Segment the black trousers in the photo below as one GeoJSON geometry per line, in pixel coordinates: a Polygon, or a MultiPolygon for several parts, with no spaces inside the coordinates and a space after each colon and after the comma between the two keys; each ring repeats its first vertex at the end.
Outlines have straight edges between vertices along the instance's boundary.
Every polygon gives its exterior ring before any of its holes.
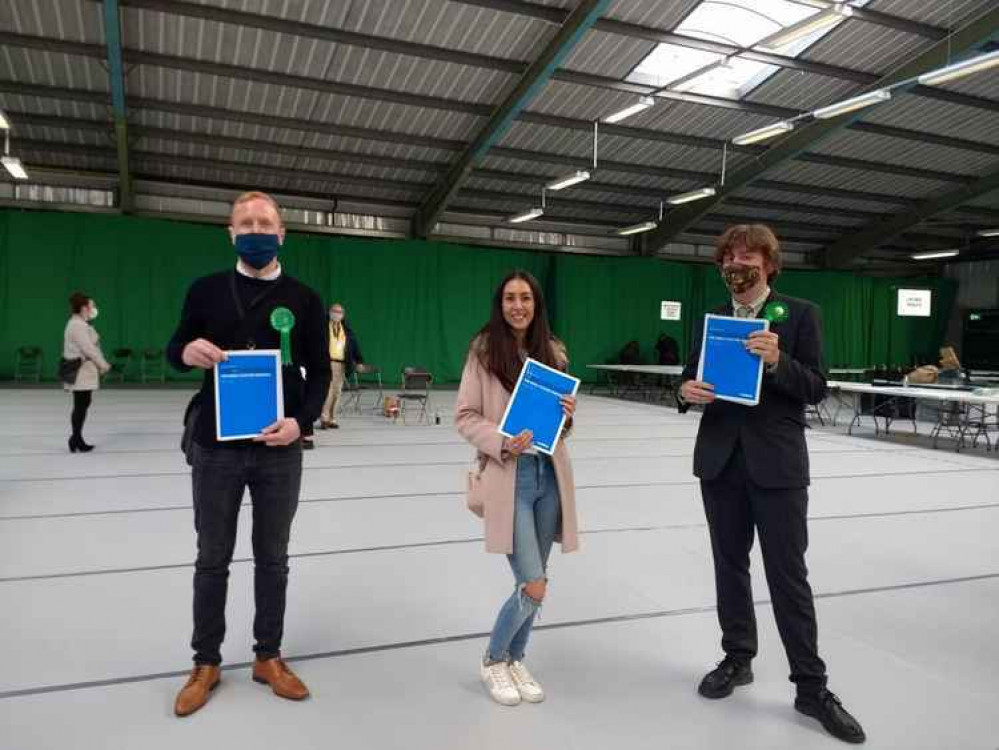
{"type": "Polygon", "coordinates": [[[791,669],[790,680],[795,683],[799,694],[813,693],[826,686],[826,668],[817,651],[817,627],[812,592],[808,582],[805,555],[808,542],[807,525],[807,488],[767,489],[754,484],[749,476],[741,448],[737,447],[728,465],[715,480],[701,482],[703,500],[709,528],[714,561],[718,617],[722,632],[722,648],[728,656],[748,660],[756,656],[758,647],[757,632],[749,568],[755,528],[759,535],[766,576],[778,628],[791,669]]]}
{"type": "Polygon", "coordinates": [[[225,612],[229,569],[236,540],[238,516],[245,488],[249,488],[252,502],[255,612],[254,624],[255,654],[263,659],[279,656],[282,639],[288,577],[288,548],[291,526],[298,505],[302,468],[301,443],[272,449],[263,445],[207,448],[196,444],[192,476],[198,549],[194,578],[194,628],[192,643],[195,663],[217,665],[222,661],[221,648],[226,628],[225,612]]]}
{"type": "Polygon", "coordinates": [[[82,430],[86,419],[87,413],[92,401],[92,391],[73,391],[73,407],[71,415],[71,421],[72,437],[82,439],[82,430]]]}

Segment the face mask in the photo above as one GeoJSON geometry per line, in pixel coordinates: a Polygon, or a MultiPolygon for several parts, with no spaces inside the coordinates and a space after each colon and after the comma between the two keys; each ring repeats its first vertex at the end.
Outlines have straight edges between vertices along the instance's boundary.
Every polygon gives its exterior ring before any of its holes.
{"type": "Polygon", "coordinates": [[[760,281],[761,275],[760,270],[758,267],[741,264],[731,264],[723,268],[722,273],[723,279],[726,285],[733,294],[741,294],[754,286],[760,281]]]}
{"type": "Polygon", "coordinates": [[[345,316],[341,313],[330,313],[329,316],[330,320],[336,323],[338,323],[342,321],[345,316]]]}
{"type": "Polygon", "coordinates": [[[234,243],[235,249],[241,260],[256,270],[264,269],[276,256],[280,245],[278,234],[249,233],[235,236],[234,243]]]}
{"type": "Polygon", "coordinates": [[[90,312],[88,316],[88,320],[93,320],[98,317],[99,311],[95,305],[90,308],[90,312]]]}

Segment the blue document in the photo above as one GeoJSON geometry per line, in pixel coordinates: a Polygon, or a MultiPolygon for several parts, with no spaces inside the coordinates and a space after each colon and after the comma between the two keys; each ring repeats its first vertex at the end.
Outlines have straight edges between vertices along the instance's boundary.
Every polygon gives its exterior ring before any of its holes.
{"type": "Polygon", "coordinates": [[[739,318],[708,314],[705,318],[697,380],[711,384],[715,389],[715,398],[751,406],[759,403],[763,367],[762,358],[749,352],[746,348],[746,342],[751,332],[769,329],[769,321],[764,319],[739,318]]]}
{"type": "Polygon", "coordinates": [[[227,360],[216,365],[214,370],[216,419],[216,436],[219,441],[246,439],[258,436],[263,429],[284,417],[284,410],[281,365],[281,352],[276,350],[227,351],[227,360]]]}
{"type": "Polygon", "coordinates": [[[553,454],[560,438],[565,420],[560,398],[565,395],[575,395],[580,383],[578,379],[529,358],[524,365],[500,425],[500,433],[508,437],[515,437],[525,429],[533,432],[533,445],[539,451],[549,455],[553,454]]]}

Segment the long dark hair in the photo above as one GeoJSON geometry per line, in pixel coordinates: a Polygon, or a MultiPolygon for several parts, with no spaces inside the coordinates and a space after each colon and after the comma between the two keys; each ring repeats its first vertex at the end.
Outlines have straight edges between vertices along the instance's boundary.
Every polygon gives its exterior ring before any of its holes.
{"type": "Polygon", "coordinates": [[[514,270],[500,283],[493,296],[490,319],[477,334],[472,343],[472,348],[480,363],[485,369],[499,379],[508,392],[513,390],[523,365],[520,355],[520,348],[512,330],[503,315],[503,297],[507,284],[514,280],[523,280],[530,287],[534,302],[534,316],[525,336],[524,346],[527,356],[552,367],[565,368],[564,356],[557,356],[556,347],[561,351],[562,345],[554,338],[549,324],[544,296],[539,283],[530,273],[522,270],[514,270]]]}

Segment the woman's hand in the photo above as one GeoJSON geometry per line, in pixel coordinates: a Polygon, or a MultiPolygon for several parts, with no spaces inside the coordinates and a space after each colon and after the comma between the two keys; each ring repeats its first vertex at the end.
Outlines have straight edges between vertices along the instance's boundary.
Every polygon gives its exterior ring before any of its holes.
{"type": "Polygon", "coordinates": [[[532,446],[533,442],[533,433],[529,430],[525,430],[513,438],[506,438],[504,442],[504,449],[514,457],[518,457],[532,446]]]}
{"type": "Polygon", "coordinates": [[[563,412],[567,420],[571,420],[573,419],[577,404],[576,397],[571,395],[565,395],[567,396],[562,396],[560,400],[563,408],[563,412]]]}

